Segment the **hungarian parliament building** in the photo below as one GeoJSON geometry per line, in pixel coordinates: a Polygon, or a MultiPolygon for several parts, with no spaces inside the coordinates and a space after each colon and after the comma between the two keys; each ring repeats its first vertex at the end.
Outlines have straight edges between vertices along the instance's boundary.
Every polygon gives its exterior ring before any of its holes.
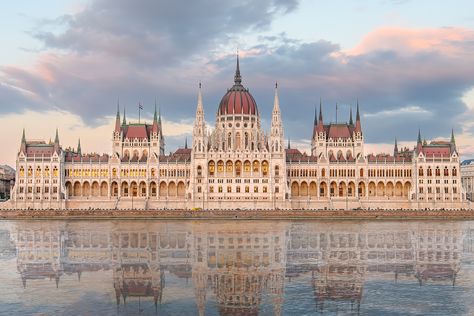
{"type": "Polygon", "coordinates": [[[426,142],[419,133],[415,148],[398,148],[396,141],[392,154],[367,154],[364,150],[364,137],[358,103],[354,121],[351,109],[349,121],[345,123],[328,123],[324,121],[321,103],[308,134],[312,133],[310,154],[305,153],[285,145],[284,134],[277,84],[275,90],[270,130],[266,133],[262,128],[260,113],[254,98],[243,84],[237,56],[234,84],[223,96],[217,109],[215,126],[212,130],[206,126],[201,89],[199,85],[192,143],[166,156],[161,116],[155,109],[153,124],[130,122],[118,108],[112,135],[111,154],[83,154],[79,143],[77,149],[62,148],[57,129],[54,142],[26,140],[24,130],[16,162],[16,177],[9,208],[25,209],[242,209],[272,210],[280,209],[459,209],[467,207],[465,193],[461,185],[460,160],[453,133],[449,140],[426,142]]]}

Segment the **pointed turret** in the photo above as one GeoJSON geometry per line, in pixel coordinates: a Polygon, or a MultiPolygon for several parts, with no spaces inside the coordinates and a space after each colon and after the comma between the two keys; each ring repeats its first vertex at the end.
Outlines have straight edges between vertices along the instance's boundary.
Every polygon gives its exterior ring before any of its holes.
{"type": "Polygon", "coordinates": [[[452,129],[451,137],[450,141],[451,153],[456,152],[454,151],[458,151],[456,149],[456,145],[454,133],[454,129],[452,129]]]}
{"type": "Polygon", "coordinates": [[[315,127],[316,133],[323,133],[324,131],[323,115],[322,112],[322,99],[320,98],[319,112],[319,116],[316,128],[315,127]]]}
{"type": "Polygon", "coordinates": [[[350,114],[349,121],[349,125],[353,125],[352,109],[352,106],[350,106],[350,114]]]}
{"type": "Polygon", "coordinates": [[[56,128],[55,141],[54,142],[55,144],[59,144],[59,141],[58,128],[56,128]]]}
{"type": "Polygon", "coordinates": [[[25,154],[26,154],[26,142],[25,129],[23,128],[21,143],[20,150],[22,152],[25,154]]]}
{"type": "Polygon", "coordinates": [[[187,137],[185,137],[185,141],[184,148],[187,149],[188,149],[188,146],[187,137]]]}
{"type": "Polygon", "coordinates": [[[416,150],[418,154],[419,153],[422,152],[423,146],[422,138],[421,135],[421,131],[419,128],[418,134],[416,150]]]}
{"type": "Polygon", "coordinates": [[[126,110],[124,106],[123,120],[122,125],[126,125],[127,124],[126,121],[126,110]]]}
{"type": "Polygon", "coordinates": [[[119,104],[119,100],[117,103],[117,104],[116,122],[115,123],[115,131],[116,133],[120,133],[120,117],[119,104]]]}
{"type": "Polygon", "coordinates": [[[153,120],[152,129],[152,133],[157,134],[158,132],[159,127],[158,126],[158,122],[157,109],[156,98],[155,100],[154,116],[153,120]]]}
{"type": "Polygon", "coordinates": [[[81,147],[80,137],[78,140],[77,152],[80,156],[82,154],[81,147]]]}
{"type": "Polygon", "coordinates": [[[274,103],[272,113],[270,140],[271,148],[272,152],[283,152],[284,143],[283,132],[283,126],[281,118],[278,89],[278,84],[276,81],[275,85],[274,98],[274,103]]]}
{"type": "Polygon", "coordinates": [[[398,149],[397,138],[395,138],[394,149],[394,158],[398,153],[398,149]]]}
{"type": "Polygon", "coordinates": [[[59,137],[58,128],[56,128],[56,133],[54,143],[54,148],[55,152],[59,153],[60,144],[59,143],[59,137]]]}
{"type": "Polygon", "coordinates": [[[206,132],[206,125],[205,121],[203,104],[202,91],[202,85],[199,81],[198,88],[197,103],[196,108],[196,112],[194,124],[193,131],[192,147],[195,152],[201,154],[205,151],[206,137],[207,139],[206,132]]]}
{"type": "Polygon", "coordinates": [[[362,134],[361,123],[360,118],[359,105],[358,98],[357,100],[356,117],[355,132],[358,132],[362,134]]]}
{"type": "Polygon", "coordinates": [[[241,77],[239,63],[239,55],[237,52],[236,72],[235,70],[235,72],[234,81],[235,85],[241,85],[242,78],[241,77]]]}
{"type": "Polygon", "coordinates": [[[290,137],[288,140],[288,148],[286,149],[291,149],[290,137]]]}

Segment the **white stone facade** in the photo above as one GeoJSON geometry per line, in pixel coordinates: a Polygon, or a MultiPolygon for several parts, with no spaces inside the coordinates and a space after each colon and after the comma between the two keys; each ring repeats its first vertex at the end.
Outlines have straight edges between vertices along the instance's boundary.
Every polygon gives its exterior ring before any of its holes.
{"type": "Polygon", "coordinates": [[[124,112],[122,123],[118,109],[112,141],[112,153],[108,155],[82,154],[79,143],[77,150],[61,148],[57,133],[54,143],[27,141],[24,134],[17,158],[16,184],[9,207],[39,209],[269,209],[454,209],[467,208],[465,192],[461,185],[460,162],[453,135],[449,141],[422,142],[419,134],[417,145],[413,150],[398,150],[396,143],[393,154],[367,155],[364,151],[364,136],[362,130],[358,103],[355,123],[351,111],[349,123],[324,124],[321,105],[314,122],[311,155],[302,154],[298,149],[284,148],[284,133],[277,86],[275,92],[270,131],[266,133],[262,128],[260,115],[255,100],[241,82],[240,70],[238,64],[233,87],[226,92],[218,108],[215,125],[211,132],[205,122],[202,93],[199,85],[196,115],[191,148],[182,148],[169,155],[164,154],[165,143],[160,116],[155,109],[153,124],[127,123],[124,112]]]}

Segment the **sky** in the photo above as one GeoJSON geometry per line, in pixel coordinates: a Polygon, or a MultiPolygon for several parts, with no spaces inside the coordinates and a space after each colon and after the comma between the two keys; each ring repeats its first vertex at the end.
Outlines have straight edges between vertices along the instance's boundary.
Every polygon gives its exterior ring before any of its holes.
{"type": "Polygon", "coordinates": [[[474,134],[474,1],[376,0],[370,1],[348,0],[321,1],[317,0],[243,0],[236,2],[213,0],[189,1],[64,0],[27,1],[29,0],[0,2],[0,36],[2,43],[0,54],[0,164],[14,165],[24,127],[27,139],[54,139],[56,127],[63,147],[76,147],[80,137],[83,152],[110,153],[117,103],[130,121],[138,121],[138,103],[143,104],[142,121],[152,122],[155,99],[162,112],[167,154],[184,145],[185,138],[190,138],[196,108],[198,83],[202,83],[205,116],[210,128],[214,125],[217,107],[221,98],[232,85],[237,50],[239,54],[243,83],[256,99],[264,128],[268,130],[273,101],[274,85],[278,83],[285,138],[291,140],[292,146],[308,152],[311,137],[314,108],[322,99],[324,123],[336,121],[335,107],[338,102],[338,122],[348,121],[349,109],[359,101],[367,153],[390,153],[396,137],[400,146],[413,147],[419,130],[426,140],[448,139],[453,128],[461,158],[474,158],[474,145],[471,140],[474,134]]]}

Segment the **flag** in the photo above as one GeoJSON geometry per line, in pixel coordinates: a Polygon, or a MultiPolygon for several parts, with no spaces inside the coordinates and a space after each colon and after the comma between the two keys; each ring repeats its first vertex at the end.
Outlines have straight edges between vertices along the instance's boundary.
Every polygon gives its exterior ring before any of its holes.
{"type": "Polygon", "coordinates": [[[143,110],[143,105],[142,107],[141,103],[139,103],[139,109],[142,110],[143,110]]]}

